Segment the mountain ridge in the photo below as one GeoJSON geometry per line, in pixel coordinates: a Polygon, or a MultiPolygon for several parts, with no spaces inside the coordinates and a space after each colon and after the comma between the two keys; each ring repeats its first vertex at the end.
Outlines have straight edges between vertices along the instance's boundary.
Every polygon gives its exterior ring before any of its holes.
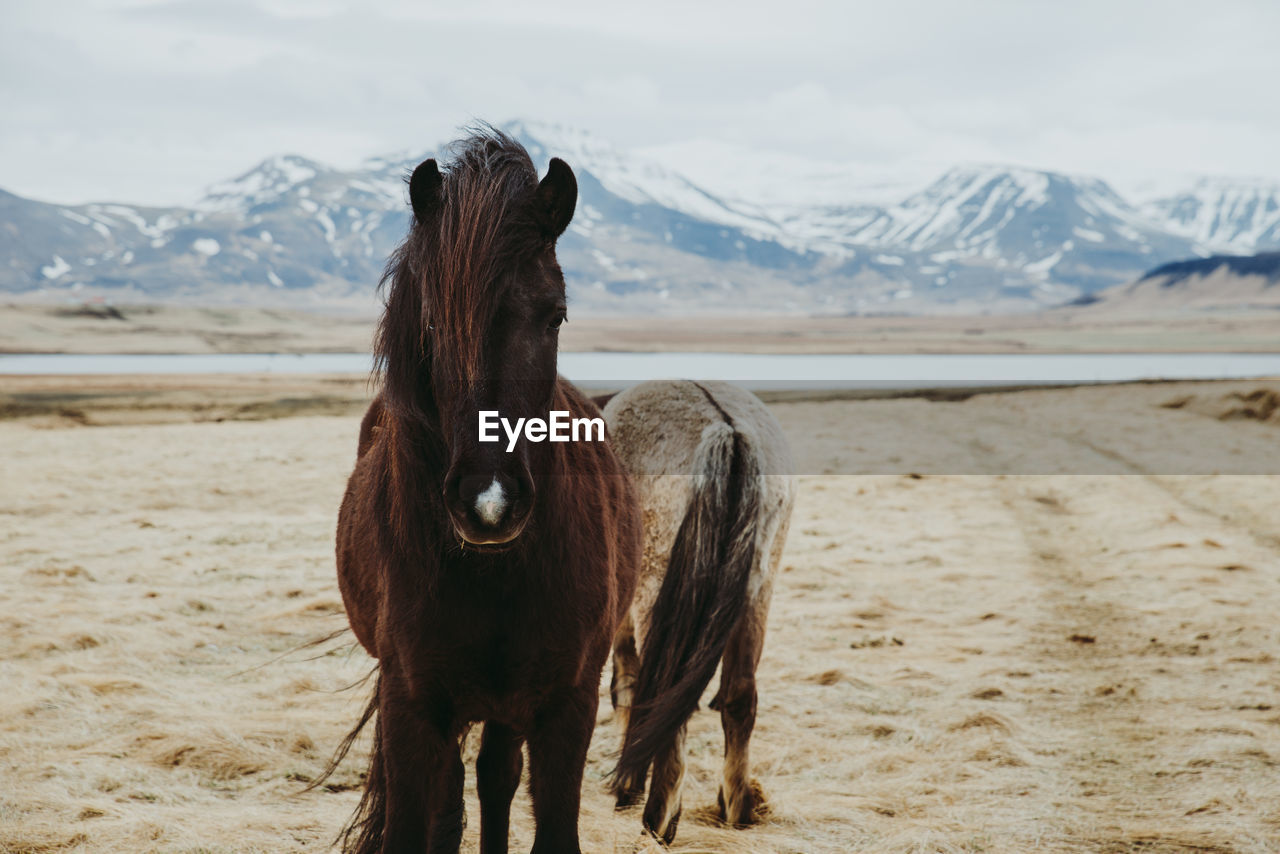
{"type": "MultiPolygon", "coordinates": [[[[1183,194],[1134,206],[1099,178],[996,164],[957,165],[894,204],[824,204],[803,208],[757,205],[710,191],[666,164],[624,152],[582,130],[516,120],[502,127],[525,145],[540,169],[553,154],[569,161],[580,179],[579,210],[559,249],[572,299],[588,311],[752,310],[821,313],[919,313],[1026,310],[1060,304],[1129,280],[1162,263],[1204,254],[1224,245],[1234,249],[1280,248],[1280,190],[1259,183],[1250,195],[1228,179],[1201,182],[1183,194]]],[[[213,185],[192,206],[152,207],[107,203],[56,205],[0,192],[0,291],[44,298],[103,296],[122,300],[305,305],[369,305],[386,259],[409,225],[403,176],[430,151],[372,156],[354,168],[341,169],[295,154],[273,155],[237,176],[213,185]]]]}

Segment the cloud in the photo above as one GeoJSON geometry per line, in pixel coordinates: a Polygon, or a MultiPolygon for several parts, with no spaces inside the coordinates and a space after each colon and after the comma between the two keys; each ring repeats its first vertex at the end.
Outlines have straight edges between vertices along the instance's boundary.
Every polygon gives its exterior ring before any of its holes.
{"type": "Polygon", "coordinates": [[[1098,174],[1121,182],[1152,171],[1258,173],[1280,178],[1280,164],[1270,155],[1280,138],[1280,112],[1268,109],[1280,66],[1271,36],[1280,28],[1280,5],[1264,2],[1166,2],[1158,10],[1139,2],[1016,3],[991,0],[847,4],[789,0],[785,8],[733,2],[614,4],[588,2],[451,4],[253,1],[81,2],[72,4],[8,3],[0,50],[0,187],[61,202],[113,197],[135,201],[190,202],[203,187],[282,150],[348,165],[379,151],[428,148],[474,117],[499,121],[518,116],[581,125],[625,148],[668,146],[696,138],[884,169],[986,159],[1098,174]]]}

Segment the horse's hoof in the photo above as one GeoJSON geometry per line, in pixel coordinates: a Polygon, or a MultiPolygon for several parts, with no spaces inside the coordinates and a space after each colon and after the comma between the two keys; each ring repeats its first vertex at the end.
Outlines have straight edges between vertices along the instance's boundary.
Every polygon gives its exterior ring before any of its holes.
{"type": "Polygon", "coordinates": [[[717,793],[717,811],[719,819],[729,827],[742,828],[760,823],[768,812],[768,803],[761,784],[754,778],[749,781],[747,788],[742,793],[731,814],[726,804],[723,787],[717,793]]]}
{"type": "Polygon", "coordinates": [[[661,831],[654,827],[649,820],[645,820],[644,825],[647,832],[654,838],[665,846],[669,846],[675,838],[682,810],[678,809],[661,831]]]}

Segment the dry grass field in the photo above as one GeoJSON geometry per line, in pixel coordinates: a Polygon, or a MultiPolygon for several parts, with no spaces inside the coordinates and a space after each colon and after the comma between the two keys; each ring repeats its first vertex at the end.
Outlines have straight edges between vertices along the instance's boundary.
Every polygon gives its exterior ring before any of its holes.
{"type": "MultiPolygon", "coordinates": [[[[848,400],[775,403],[806,472],[774,601],[753,750],[755,772],[770,800],[764,824],[743,832],[712,822],[721,746],[717,715],[704,709],[692,720],[686,810],[674,851],[761,854],[872,852],[1272,852],[1280,850],[1280,427],[1276,382],[1076,389],[984,395],[962,401],[848,400]]],[[[335,514],[354,452],[362,385],[349,380],[323,409],[324,390],[271,387],[286,380],[203,378],[204,391],[130,381],[145,412],[117,397],[81,397],[75,409],[9,407],[0,438],[0,852],[316,852],[326,850],[356,802],[363,747],[323,790],[302,793],[363,706],[370,661],[344,637],[306,647],[344,624],[331,553],[335,514]]],[[[657,852],[640,833],[639,810],[615,814],[602,783],[618,740],[605,690],[584,786],[583,841],[586,852],[657,852]]],[[[513,851],[527,850],[532,838],[526,793],[514,803],[513,851]]],[[[38,380],[0,379],[0,387],[23,400],[39,399],[38,380]]],[[[466,852],[477,847],[476,798],[469,784],[466,852]]]]}

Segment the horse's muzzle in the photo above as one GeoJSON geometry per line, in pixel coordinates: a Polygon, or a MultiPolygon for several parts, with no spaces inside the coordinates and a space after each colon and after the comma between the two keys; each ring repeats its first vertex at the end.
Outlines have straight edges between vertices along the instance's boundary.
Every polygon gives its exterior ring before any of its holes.
{"type": "Polygon", "coordinates": [[[464,542],[476,545],[490,545],[507,543],[519,536],[527,522],[532,508],[533,490],[531,479],[499,472],[483,474],[452,473],[445,483],[445,503],[457,534],[464,542]]]}

